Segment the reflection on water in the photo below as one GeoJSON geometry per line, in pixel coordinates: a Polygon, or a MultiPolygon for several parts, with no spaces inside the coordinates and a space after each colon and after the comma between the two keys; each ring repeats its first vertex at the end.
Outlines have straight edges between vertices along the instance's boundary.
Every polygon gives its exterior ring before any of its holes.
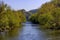
{"type": "Polygon", "coordinates": [[[19,31],[20,33],[19,28],[13,28],[15,29],[8,31],[10,32],[1,32],[0,35],[0,40],[17,40],[18,35],[19,37],[19,31]]]}
{"type": "MultiPolygon", "coordinates": [[[[23,23],[23,26],[21,30],[19,29],[21,28],[16,28],[8,32],[1,32],[0,35],[0,40],[60,40],[60,35],[59,37],[53,36],[49,34],[48,35],[43,31],[40,30],[38,24],[33,24],[30,22],[25,22],[27,23],[23,23]],[[50,36],[49,37],[49,35],[50,35],[50,36]]],[[[50,32],[52,31],[48,32],[48,33],[52,33],[50,32]]],[[[47,32],[47,31],[46,30],[46,32],[47,32]]]]}
{"type": "Polygon", "coordinates": [[[60,31],[54,30],[55,31],[49,30],[47,30],[46,33],[48,37],[47,39],[50,40],[60,40],[60,31]]]}

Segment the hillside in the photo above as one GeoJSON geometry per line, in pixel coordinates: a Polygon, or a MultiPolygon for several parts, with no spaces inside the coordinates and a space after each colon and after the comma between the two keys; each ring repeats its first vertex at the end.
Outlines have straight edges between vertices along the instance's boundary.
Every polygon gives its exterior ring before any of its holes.
{"type": "Polygon", "coordinates": [[[34,10],[31,10],[28,12],[35,13],[39,10],[37,9],[32,9],[34,10]]]}

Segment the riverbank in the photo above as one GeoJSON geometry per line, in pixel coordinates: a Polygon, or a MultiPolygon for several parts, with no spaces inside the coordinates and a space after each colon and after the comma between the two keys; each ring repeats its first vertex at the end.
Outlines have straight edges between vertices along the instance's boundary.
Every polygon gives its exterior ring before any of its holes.
{"type": "Polygon", "coordinates": [[[26,21],[26,20],[23,10],[12,10],[10,6],[1,1],[0,2],[1,2],[0,5],[0,32],[3,32],[13,30],[14,28],[21,27],[22,23],[26,21]],[[5,11],[5,9],[6,9],[6,10],[5,11]]]}
{"type": "Polygon", "coordinates": [[[59,0],[51,0],[51,1],[46,3],[41,6],[35,14],[33,14],[29,17],[31,22],[41,25],[39,26],[44,30],[50,30],[54,31],[55,30],[59,31],[60,29],[60,5],[59,7],[60,3],[59,0]]]}

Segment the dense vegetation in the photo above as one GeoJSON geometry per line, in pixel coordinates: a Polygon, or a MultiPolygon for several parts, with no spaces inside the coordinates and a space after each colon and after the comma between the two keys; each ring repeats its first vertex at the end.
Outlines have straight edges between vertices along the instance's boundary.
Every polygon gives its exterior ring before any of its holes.
{"type": "Polygon", "coordinates": [[[22,22],[25,22],[26,20],[24,14],[25,13],[21,10],[17,10],[17,11],[11,9],[10,6],[9,6],[3,2],[0,2],[0,31],[11,30],[16,27],[20,27],[22,22]]]}
{"type": "Polygon", "coordinates": [[[30,15],[30,21],[32,21],[32,22],[40,24],[40,28],[41,27],[45,29],[49,29],[60,30],[60,0],[51,0],[51,2],[48,2],[42,5],[41,8],[39,8],[37,13],[33,14],[32,15],[31,17],[30,15]]]}

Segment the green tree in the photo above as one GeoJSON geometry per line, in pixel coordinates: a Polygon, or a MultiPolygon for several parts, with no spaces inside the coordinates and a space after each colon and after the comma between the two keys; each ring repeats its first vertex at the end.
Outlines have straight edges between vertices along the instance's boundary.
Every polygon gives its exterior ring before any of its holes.
{"type": "Polygon", "coordinates": [[[19,12],[11,9],[10,6],[9,7],[6,3],[5,5],[3,1],[0,5],[0,31],[9,30],[13,29],[17,27],[21,27],[21,23],[26,21],[25,16],[23,11],[19,11],[19,12]]]}
{"type": "Polygon", "coordinates": [[[40,27],[43,27],[45,29],[54,29],[58,30],[59,29],[60,31],[60,0],[53,0],[50,2],[48,2],[42,5],[40,9],[39,7],[37,14],[35,14],[37,15],[33,14],[30,19],[31,21],[35,21],[36,21],[36,19],[40,25],[40,27]],[[33,15],[34,15],[34,16],[33,17],[33,15]],[[34,20],[32,20],[32,19],[33,19],[34,20]],[[38,19],[39,20],[37,20],[37,19],[38,19]]]}

